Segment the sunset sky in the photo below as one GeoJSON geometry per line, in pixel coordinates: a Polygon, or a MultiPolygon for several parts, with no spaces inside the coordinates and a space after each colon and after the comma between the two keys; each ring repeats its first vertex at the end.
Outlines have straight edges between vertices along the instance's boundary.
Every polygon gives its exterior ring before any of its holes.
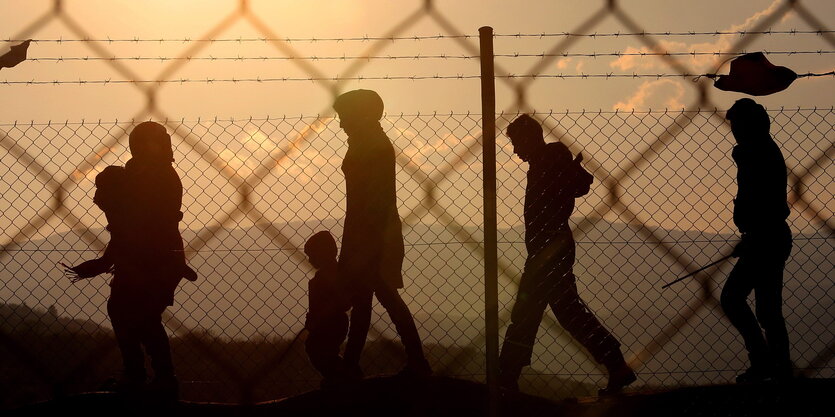
{"type": "MultiPolygon", "coordinates": [[[[176,169],[184,185],[182,230],[188,261],[201,277],[197,283],[183,283],[169,328],[205,331],[229,338],[282,337],[289,341],[302,328],[308,277],[314,276],[301,248],[314,232],[327,228],[340,241],[346,201],[342,163],[348,144],[331,108],[335,94],[359,88],[376,90],[385,102],[384,126],[397,152],[397,196],[406,247],[404,296],[432,344],[474,347],[466,361],[475,361],[483,348],[484,187],[478,28],[494,28],[498,126],[496,162],[501,314],[508,316],[525,261],[523,210],[528,165],[516,158],[503,128],[521,112],[535,112],[546,125],[547,141],[561,140],[595,177],[590,193],[577,199],[571,222],[577,244],[577,275],[584,298],[615,331],[651,378],[641,382],[651,387],[723,382],[744,362],[742,345],[728,348],[732,335],[718,310],[719,290],[732,261],[686,283],[667,291],[660,285],[728,253],[740,236],[732,218],[737,169],[730,154],[735,143],[723,113],[744,94],[717,90],[705,73],[728,74],[727,60],[740,53],[762,51],[772,63],[802,74],[835,71],[835,0],[798,0],[807,14],[782,13],[789,0],[584,0],[61,0],[0,0],[0,54],[24,39],[33,39],[25,61],[0,73],[0,302],[49,308],[65,316],[106,323],[106,279],[71,284],[59,263],[75,264],[102,250],[110,239],[104,214],[93,204],[94,178],[107,165],[124,165],[130,157],[127,134],[139,120],[161,121],[172,135],[176,169]],[[656,32],[650,43],[671,55],[662,60],[635,32],[656,32]],[[750,39],[736,33],[756,29],[773,31],[750,39]],[[810,15],[828,29],[821,35],[808,22],[810,15]],[[700,105],[699,88],[709,93],[700,105]]],[[[788,318],[802,336],[802,366],[819,366],[824,377],[833,376],[832,359],[817,363],[832,347],[832,221],[835,217],[835,100],[835,75],[799,78],[785,91],[755,99],[770,111],[773,132],[789,169],[790,226],[796,240],[792,261],[787,267],[788,318]]],[[[566,376],[592,384],[603,375],[562,333],[547,332],[532,365],[554,381],[566,376]]],[[[394,337],[375,317],[376,337],[394,337]]],[[[478,378],[479,368],[445,368],[478,378]]]]}
{"type": "MultiPolygon", "coordinates": [[[[572,32],[604,6],[604,1],[572,2],[535,1],[511,2],[472,0],[434,1],[434,14],[421,13],[424,1],[250,1],[251,20],[236,14],[237,1],[152,1],[141,2],[67,1],[63,4],[71,23],[57,18],[24,37],[38,39],[79,39],[75,24],[91,39],[195,39],[207,36],[217,39],[262,38],[261,24],[279,38],[347,38],[385,36],[397,25],[407,22],[398,36],[450,34],[444,20],[462,34],[476,35],[479,26],[491,25],[497,34],[530,34],[572,32]],[[220,31],[213,32],[225,18],[231,22],[220,31]]],[[[451,39],[383,42],[347,41],[291,42],[292,51],[264,42],[217,42],[209,45],[188,42],[98,43],[99,53],[85,43],[37,42],[30,49],[30,58],[131,57],[270,57],[264,61],[194,60],[172,72],[167,70],[178,61],[117,61],[126,70],[121,72],[101,61],[31,61],[0,73],[0,80],[21,81],[125,80],[127,73],[141,80],[155,80],[165,72],[169,79],[276,78],[306,78],[312,74],[293,62],[274,58],[363,56],[374,46],[373,56],[474,55],[479,41],[475,37],[464,41],[470,49],[451,39]]],[[[327,86],[308,81],[259,83],[165,84],[156,98],[162,113],[173,118],[314,115],[328,109],[331,99],[327,86]]],[[[689,78],[643,79],[539,79],[527,90],[530,107],[539,110],[615,110],[679,108],[694,104],[696,84],[689,78]]],[[[133,85],[15,85],[2,85],[0,121],[122,119],[138,115],[144,107],[145,95],[133,85]]],[[[735,31],[750,29],[780,8],[780,0],[734,2],[709,0],[698,3],[641,0],[622,2],[621,10],[646,32],[735,31]]],[[[347,81],[339,89],[368,88],[380,91],[391,113],[479,111],[479,80],[380,81],[347,81]]],[[[540,69],[540,74],[591,74],[672,73],[670,66],[657,57],[563,57],[540,69]]],[[[479,75],[478,59],[370,60],[350,76],[479,75]]],[[[831,107],[835,86],[832,77],[799,80],[788,91],[760,100],[768,107],[831,107]]],[[[50,9],[52,1],[6,0],[0,19],[0,38],[15,38],[50,9]]],[[[763,35],[744,48],[748,51],[823,51],[835,49],[819,35],[763,35]]],[[[654,38],[670,52],[727,52],[739,35],[713,36],[661,36],[654,38]]],[[[648,51],[637,37],[580,38],[565,52],[581,54],[648,51]]],[[[496,54],[537,54],[549,51],[562,37],[496,38],[496,54]]],[[[774,64],[787,66],[799,73],[832,71],[834,55],[769,55],[774,64]]],[[[342,76],[356,60],[305,60],[322,77],[342,76]]],[[[496,57],[496,65],[512,74],[528,74],[541,57],[496,57]]],[[[675,57],[692,73],[712,72],[716,64],[728,56],[675,57]]],[[[589,30],[596,33],[632,32],[611,13],[589,30]]],[[[776,31],[813,29],[792,12],[769,27],[776,31]]],[[[835,3],[823,0],[802,2],[805,7],[827,23],[826,16],[835,16],[835,3]]],[[[514,105],[512,90],[503,81],[497,81],[499,111],[514,105]]],[[[713,103],[723,109],[742,95],[713,91],[713,103]]]]}

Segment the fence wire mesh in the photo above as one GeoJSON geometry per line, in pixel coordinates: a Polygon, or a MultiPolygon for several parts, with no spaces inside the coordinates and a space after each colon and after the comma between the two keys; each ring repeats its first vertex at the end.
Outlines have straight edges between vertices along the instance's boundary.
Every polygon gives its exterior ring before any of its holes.
{"type": "MultiPolygon", "coordinates": [[[[447,39],[471,58],[478,55],[477,43],[433,2],[426,0],[379,36],[354,38],[368,47],[350,60],[338,80],[329,80],[314,61],[295,49],[298,41],[278,35],[246,0],[199,36],[181,39],[184,47],[147,82],[133,84],[145,99],[135,119],[163,121],[176,138],[177,168],[185,184],[183,233],[190,263],[202,277],[197,283],[183,283],[166,317],[185,399],[246,402],[277,398],[311,389],[319,382],[298,341],[291,343],[303,325],[306,281],[311,272],[298,248],[315,230],[330,229],[339,237],[345,192],[339,165],[346,146],[328,108],[320,116],[264,119],[174,121],[163,112],[157,92],[225,31],[240,23],[251,28],[280,55],[290,57],[300,73],[331,94],[338,94],[398,38],[410,39],[409,30],[430,19],[447,39]]],[[[725,382],[745,366],[741,343],[715,302],[730,262],[662,293],[659,285],[728,252],[735,241],[729,206],[734,193],[729,131],[711,101],[708,79],[693,84],[699,98],[682,112],[562,112],[536,114],[551,136],[586,154],[585,165],[597,177],[591,194],[579,201],[572,224],[578,244],[577,274],[582,297],[621,341],[643,387],[725,382]]],[[[105,278],[70,285],[55,267],[57,261],[72,263],[95,256],[108,241],[102,214],[92,206],[92,177],[105,165],[126,162],[126,134],[135,124],[131,122],[16,124],[0,126],[2,183],[8,190],[0,199],[2,218],[0,349],[0,389],[3,406],[22,404],[92,388],[118,366],[119,357],[103,311],[108,290],[105,278]]],[[[383,123],[399,152],[398,195],[407,245],[404,298],[415,314],[432,366],[441,374],[484,380],[480,116],[475,114],[388,115],[383,123]]],[[[794,249],[786,269],[785,305],[795,363],[808,376],[833,377],[833,203],[833,109],[772,110],[772,131],[786,156],[790,179],[794,249]]],[[[526,98],[550,66],[611,17],[678,75],[700,73],[667,53],[661,40],[671,32],[645,32],[641,20],[610,0],[568,32],[534,35],[555,40],[536,63],[519,75],[496,66],[497,80],[515,91],[515,100],[497,120],[500,131],[521,111],[532,112],[526,98]]],[[[531,370],[523,376],[522,390],[554,398],[592,393],[605,377],[582,350],[565,337],[551,318],[544,319],[531,370]]],[[[525,255],[521,226],[524,168],[512,157],[507,138],[500,134],[498,159],[500,295],[501,317],[507,319],[525,255]]],[[[60,0],[10,39],[29,39],[57,22],[123,80],[143,80],[129,62],[111,59],[113,43],[95,34],[60,0]]],[[[792,12],[832,48],[834,35],[801,1],[786,1],[751,28],[727,34],[735,38],[725,53],[744,51],[756,38],[776,33],[769,28],[792,12]]],[[[377,309],[364,366],[370,373],[394,372],[403,359],[388,320],[377,309]]]]}
{"type": "MultiPolygon", "coordinates": [[[[195,283],[183,282],[165,318],[185,399],[256,402],[315,389],[319,379],[295,337],[301,331],[307,306],[306,281],[313,274],[300,249],[307,237],[324,228],[340,237],[345,187],[339,166],[347,146],[334,118],[299,117],[274,119],[167,121],[176,143],[176,166],[185,184],[183,234],[190,263],[202,277],[195,283]]],[[[578,244],[577,274],[582,298],[622,342],[645,387],[724,383],[745,367],[744,348],[718,306],[717,297],[732,262],[665,291],[661,284],[729,252],[736,240],[729,207],[735,192],[733,164],[728,156],[733,140],[720,111],[676,112],[571,112],[535,114],[545,124],[561,129],[563,142],[600,162],[589,168],[597,179],[591,194],[580,200],[572,222],[578,244]],[[644,150],[676,120],[690,122],[651,157],[644,150]]],[[[73,285],[56,268],[58,262],[74,263],[97,256],[108,240],[103,214],[92,205],[93,177],[107,164],[123,164],[129,158],[125,139],[135,122],[2,125],[4,184],[11,192],[2,199],[3,243],[2,333],[3,385],[7,403],[22,403],[92,388],[120,365],[105,313],[107,278],[92,279],[73,285]]],[[[383,124],[398,151],[398,196],[407,247],[404,297],[415,316],[431,362],[438,374],[484,380],[482,221],[480,115],[471,114],[387,115],[383,124]]],[[[795,363],[811,376],[833,377],[832,240],[833,170],[831,161],[833,110],[773,110],[773,131],[793,172],[791,223],[796,244],[786,272],[785,301],[795,363]]],[[[522,390],[554,398],[592,394],[606,375],[546,314],[531,367],[522,380],[522,390]]],[[[508,139],[500,134],[498,156],[500,295],[502,321],[507,320],[525,256],[522,220],[525,167],[513,155],[508,139]]],[[[369,373],[395,373],[404,358],[389,320],[377,305],[370,345],[362,363],[369,373]]],[[[517,114],[502,114],[497,124],[509,123],[517,114]]]]}

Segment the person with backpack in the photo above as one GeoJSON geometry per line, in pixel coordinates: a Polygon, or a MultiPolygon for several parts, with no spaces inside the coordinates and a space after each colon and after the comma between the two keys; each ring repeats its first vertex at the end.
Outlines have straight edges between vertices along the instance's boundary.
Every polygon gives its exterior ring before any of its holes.
{"type": "Polygon", "coordinates": [[[568,148],[560,142],[545,143],[541,125],[529,115],[521,115],[508,126],[507,133],[513,145],[513,152],[524,162],[529,162],[524,206],[525,240],[528,254],[499,359],[500,375],[500,386],[511,391],[518,391],[518,379],[524,366],[530,365],[533,347],[545,308],[549,305],[561,326],[591,353],[594,359],[605,366],[609,374],[608,386],[598,392],[602,395],[616,393],[636,380],[633,370],[626,364],[618,342],[588,308],[578,294],[573,268],[575,257],[575,244],[568,221],[574,207],[574,199],[589,193],[593,177],[580,165],[582,154],[574,158],[568,148]]]}

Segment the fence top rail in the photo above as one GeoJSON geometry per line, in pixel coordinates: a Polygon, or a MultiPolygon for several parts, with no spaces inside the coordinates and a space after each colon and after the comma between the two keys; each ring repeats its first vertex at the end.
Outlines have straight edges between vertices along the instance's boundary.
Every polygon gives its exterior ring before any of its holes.
{"type": "MultiPolygon", "coordinates": [[[[227,117],[213,116],[193,118],[165,118],[120,119],[104,120],[100,119],[80,120],[14,121],[0,122],[0,126],[4,127],[47,126],[68,126],[136,124],[146,121],[155,121],[163,123],[221,123],[277,122],[298,120],[323,121],[330,121],[336,117],[332,115],[320,115],[284,115],[253,117],[227,117]]],[[[605,110],[604,109],[552,110],[524,112],[520,111],[497,111],[497,117],[526,114],[542,116],[557,115],[584,115],[607,114],[611,115],[638,114],[672,114],[721,113],[728,109],[710,108],[689,109],[605,110]]],[[[481,117],[481,112],[434,111],[435,112],[383,113],[383,119],[414,117],[418,118],[443,116],[448,117],[481,117]]],[[[806,111],[811,112],[820,111],[835,112],[835,106],[827,107],[799,107],[781,107],[777,109],[768,109],[767,112],[774,114],[806,111]]]]}

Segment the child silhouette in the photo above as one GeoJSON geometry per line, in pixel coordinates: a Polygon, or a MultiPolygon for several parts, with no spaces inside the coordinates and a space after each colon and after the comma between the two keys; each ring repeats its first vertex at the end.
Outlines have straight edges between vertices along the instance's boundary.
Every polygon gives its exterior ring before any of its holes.
{"type": "Polygon", "coordinates": [[[318,270],[309,282],[309,308],[305,327],[310,331],[304,347],[311,361],[323,377],[322,387],[326,388],[344,381],[348,375],[342,358],[339,354],[341,344],[345,339],[348,329],[348,319],[347,312],[349,304],[345,289],[338,278],[337,247],[333,237],[328,231],[322,231],[313,235],[305,244],[304,249],[311,265],[318,270]]]}

